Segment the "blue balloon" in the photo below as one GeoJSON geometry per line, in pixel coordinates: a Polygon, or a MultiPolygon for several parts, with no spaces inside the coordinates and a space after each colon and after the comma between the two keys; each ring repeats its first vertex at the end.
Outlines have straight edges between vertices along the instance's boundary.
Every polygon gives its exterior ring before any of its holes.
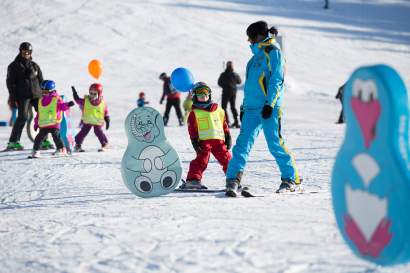
{"type": "Polygon", "coordinates": [[[189,92],[192,88],[194,84],[194,78],[192,74],[188,69],[181,67],[179,67],[174,70],[171,75],[171,83],[176,90],[182,92],[189,92]]]}

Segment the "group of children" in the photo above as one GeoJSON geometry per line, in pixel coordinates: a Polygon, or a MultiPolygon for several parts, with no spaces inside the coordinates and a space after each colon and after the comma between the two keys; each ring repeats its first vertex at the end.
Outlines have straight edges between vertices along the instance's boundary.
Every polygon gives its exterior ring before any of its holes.
{"type": "MultiPolygon", "coordinates": [[[[67,151],[61,138],[60,131],[60,125],[62,121],[64,111],[75,105],[74,101],[64,102],[56,90],[55,82],[50,80],[46,80],[41,83],[42,98],[38,100],[38,110],[34,122],[34,129],[40,131],[35,138],[31,158],[38,158],[40,155],[40,148],[41,144],[50,132],[57,148],[53,155],[66,155],[67,151]]],[[[103,86],[98,83],[93,83],[89,89],[89,94],[84,96],[84,98],[80,98],[74,87],[72,87],[73,95],[75,102],[79,105],[82,112],[81,123],[81,130],[75,137],[75,146],[74,150],[78,152],[83,152],[82,143],[92,127],[101,144],[101,149],[98,151],[104,151],[108,145],[108,140],[103,131],[103,126],[105,122],[105,129],[108,130],[110,122],[107,106],[102,96],[103,86]]]]}

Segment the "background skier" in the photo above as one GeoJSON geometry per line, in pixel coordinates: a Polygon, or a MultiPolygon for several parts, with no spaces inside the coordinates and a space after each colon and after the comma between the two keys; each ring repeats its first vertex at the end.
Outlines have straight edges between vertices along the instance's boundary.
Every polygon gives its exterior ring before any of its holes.
{"type": "Polygon", "coordinates": [[[229,124],[229,118],[226,111],[228,102],[229,102],[232,113],[234,119],[234,123],[229,126],[231,127],[238,128],[240,127],[238,119],[238,112],[235,105],[236,99],[237,85],[241,83],[241,79],[238,74],[234,72],[233,63],[228,60],[225,71],[221,74],[218,80],[218,84],[222,89],[222,98],[221,105],[225,112],[227,121],[229,124]]]}
{"type": "Polygon", "coordinates": [[[163,92],[162,96],[160,100],[160,104],[162,104],[166,96],[167,99],[165,112],[163,118],[164,122],[164,126],[167,126],[169,119],[169,114],[172,106],[173,108],[174,106],[178,119],[180,127],[184,125],[184,123],[181,108],[180,93],[176,91],[174,87],[172,86],[170,78],[164,71],[163,73],[161,73],[159,77],[163,82],[163,92]]]}

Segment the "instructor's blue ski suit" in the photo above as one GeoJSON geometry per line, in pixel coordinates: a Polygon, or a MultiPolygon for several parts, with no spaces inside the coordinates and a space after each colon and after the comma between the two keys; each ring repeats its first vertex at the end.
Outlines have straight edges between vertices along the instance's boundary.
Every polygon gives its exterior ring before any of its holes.
{"type": "Polygon", "coordinates": [[[270,152],[274,157],[280,169],[282,179],[288,179],[292,180],[297,184],[301,183],[299,177],[295,164],[294,159],[285,146],[283,138],[281,134],[281,104],[283,92],[284,74],[284,62],[280,48],[273,38],[268,38],[261,42],[252,44],[251,48],[253,55],[247,64],[246,73],[246,79],[244,89],[244,99],[242,107],[244,112],[240,132],[232,151],[232,158],[229,163],[226,175],[227,181],[236,180],[239,172],[243,172],[250,152],[256,138],[262,128],[270,152]],[[265,104],[273,107],[272,115],[266,119],[262,119],[262,109],[265,104]]]}

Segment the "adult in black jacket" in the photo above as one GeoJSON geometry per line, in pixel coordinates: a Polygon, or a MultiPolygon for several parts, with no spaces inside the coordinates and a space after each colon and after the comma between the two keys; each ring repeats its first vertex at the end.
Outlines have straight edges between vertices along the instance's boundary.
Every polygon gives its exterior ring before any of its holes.
{"type": "Polygon", "coordinates": [[[234,123],[229,126],[232,127],[238,128],[240,127],[238,119],[238,112],[235,105],[236,99],[237,85],[241,83],[241,79],[238,74],[234,72],[233,65],[232,61],[228,61],[226,66],[226,70],[221,74],[218,80],[218,84],[222,89],[222,100],[221,105],[225,112],[226,120],[229,125],[229,119],[226,111],[228,102],[230,103],[230,106],[234,120],[234,123]]]}
{"type": "Polygon", "coordinates": [[[19,48],[20,52],[13,62],[8,66],[6,83],[9,93],[9,105],[18,107],[18,116],[12,130],[7,149],[24,149],[19,142],[25,124],[27,120],[27,110],[30,104],[30,103],[37,109],[37,102],[41,95],[41,90],[40,85],[43,80],[41,69],[36,63],[32,61],[32,45],[27,42],[23,42],[19,48]]]}

